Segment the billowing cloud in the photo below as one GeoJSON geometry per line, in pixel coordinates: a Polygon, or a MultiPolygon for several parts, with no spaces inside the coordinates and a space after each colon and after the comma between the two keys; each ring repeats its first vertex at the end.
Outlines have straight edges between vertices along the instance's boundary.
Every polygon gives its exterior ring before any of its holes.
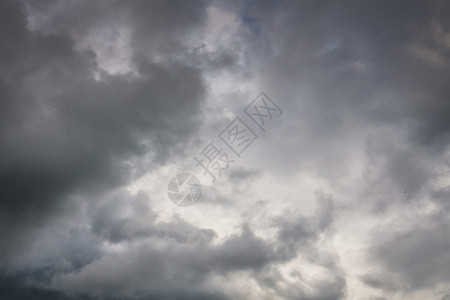
{"type": "Polygon", "coordinates": [[[0,2],[0,211],[0,297],[6,299],[244,299],[447,299],[450,293],[448,212],[449,132],[450,25],[447,17],[450,7],[445,1],[254,1],[234,2],[212,1],[45,1],[9,0],[0,2]],[[199,203],[181,209],[165,198],[168,180],[179,171],[197,173],[204,185],[199,203]],[[259,137],[240,157],[233,154],[217,135],[238,115],[259,137]],[[207,174],[193,159],[212,140],[233,159],[230,168],[217,175],[217,182],[206,182],[207,174]],[[283,116],[270,120],[264,132],[245,115],[242,109],[263,90],[283,109],[283,116]]]}

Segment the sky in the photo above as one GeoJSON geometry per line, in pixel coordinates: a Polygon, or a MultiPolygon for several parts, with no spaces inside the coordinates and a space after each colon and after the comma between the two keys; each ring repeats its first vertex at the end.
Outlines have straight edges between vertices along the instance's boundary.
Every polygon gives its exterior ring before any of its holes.
{"type": "Polygon", "coordinates": [[[230,1],[8,0],[0,2],[0,299],[70,300],[159,299],[277,299],[326,300],[345,299],[392,300],[405,299],[450,300],[450,2],[442,0],[368,0],[230,1]]]}

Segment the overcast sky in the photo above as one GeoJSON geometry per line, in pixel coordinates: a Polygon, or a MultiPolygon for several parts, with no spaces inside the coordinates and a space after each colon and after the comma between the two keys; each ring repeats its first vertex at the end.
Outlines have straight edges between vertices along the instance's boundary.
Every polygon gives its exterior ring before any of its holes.
{"type": "Polygon", "coordinates": [[[287,299],[450,300],[450,2],[442,0],[367,0],[232,1],[0,0],[0,298],[50,300],[93,299],[287,299]],[[193,174],[201,183],[201,196],[193,206],[175,206],[168,190],[170,180],[179,173],[193,174]],[[246,148],[235,153],[225,139],[240,120],[255,139],[237,138],[246,148]],[[208,144],[221,151],[222,170],[202,167],[195,159],[207,165],[208,144]],[[244,113],[247,106],[259,108],[260,115],[244,113]]]}

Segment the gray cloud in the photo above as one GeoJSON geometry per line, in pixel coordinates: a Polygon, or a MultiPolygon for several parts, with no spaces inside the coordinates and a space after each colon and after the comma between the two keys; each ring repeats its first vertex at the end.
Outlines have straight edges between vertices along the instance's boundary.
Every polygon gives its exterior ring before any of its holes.
{"type": "Polygon", "coordinates": [[[375,246],[372,247],[378,251],[373,250],[369,252],[373,261],[378,261],[377,265],[382,267],[384,275],[374,277],[370,275],[363,277],[365,283],[378,288],[390,290],[400,289],[416,290],[434,286],[439,283],[447,283],[450,275],[447,268],[449,261],[448,250],[450,246],[447,238],[448,234],[448,223],[442,215],[430,215],[424,219],[422,225],[413,225],[406,230],[395,233],[390,233],[383,237],[381,234],[386,235],[386,232],[380,232],[378,243],[383,245],[383,251],[379,251],[375,246]],[[382,282],[389,278],[388,282],[382,282]]]}
{"type": "MultiPolygon", "coordinates": [[[[238,272],[249,272],[249,276],[255,276],[259,285],[269,287],[289,299],[301,296],[307,299],[331,299],[343,296],[345,288],[345,282],[338,264],[333,256],[315,247],[314,243],[320,230],[330,225],[329,219],[326,223],[319,217],[317,222],[308,218],[298,218],[295,225],[288,223],[280,223],[278,237],[275,243],[258,238],[246,224],[242,228],[241,233],[230,236],[218,243],[214,241],[216,236],[214,231],[197,228],[179,219],[175,219],[168,223],[156,221],[144,193],[130,199],[125,192],[114,197],[104,206],[98,208],[98,213],[94,215],[93,230],[113,243],[130,242],[128,251],[106,255],[86,266],[79,272],[67,273],[56,276],[52,282],[52,287],[76,294],[111,297],[113,296],[138,298],[142,295],[171,295],[176,291],[188,295],[192,292],[200,294],[209,291],[215,293],[219,298],[223,291],[229,298],[237,297],[231,290],[228,294],[220,289],[212,290],[208,285],[208,277],[213,276],[226,276],[238,272]],[[274,283],[280,280],[263,274],[270,274],[277,263],[289,261],[297,256],[296,252],[301,249],[311,262],[318,264],[329,270],[334,278],[330,280],[314,282],[314,293],[308,293],[294,288],[294,286],[282,287],[274,283]],[[130,206],[132,213],[125,217],[119,217],[124,208],[130,206]],[[328,287],[327,291],[322,291],[324,284],[328,287]]],[[[318,215],[328,219],[330,207],[329,200],[322,199],[323,204],[318,215]]]]}
{"type": "Polygon", "coordinates": [[[448,179],[450,40],[449,5],[443,1],[256,1],[234,2],[208,1],[25,1],[1,1],[0,14],[0,157],[0,297],[7,299],[332,299],[398,299],[424,297],[447,299],[450,266],[448,235],[448,179]],[[160,179],[181,166],[173,166],[193,152],[202,138],[195,135],[221,127],[254,89],[264,89],[286,112],[256,143],[213,187],[206,186],[202,204],[183,210],[159,202],[160,179]]]}
{"type": "Polygon", "coordinates": [[[199,70],[192,66],[179,63],[163,65],[152,62],[145,58],[136,58],[138,76],[101,74],[100,81],[93,78],[97,69],[93,52],[76,50],[72,39],[61,32],[45,35],[28,30],[23,7],[20,2],[6,1],[2,10],[5,34],[2,34],[2,59],[6,61],[2,68],[1,85],[2,125],[1,129],[2,165],[0,172],[3,199],[1,203],[2,237],[8,232],[15,232],[9,243],[1,243],[3,256],[15,250],[15,239],[21,240],[20,231],[43,226],[50,215],[62,209],[64,199],[73,193],[87,189],[97,190],[125,183],[141,172],[138,167],[133,169],[127,161],[130,157],[139,158],[150,151],[154,157],[146,166],[162,163],[170,154],[169,148],[176,152],[176,145],[192,133],[199,124],[196,114],[204,93],[204,84],[199,70]]]}

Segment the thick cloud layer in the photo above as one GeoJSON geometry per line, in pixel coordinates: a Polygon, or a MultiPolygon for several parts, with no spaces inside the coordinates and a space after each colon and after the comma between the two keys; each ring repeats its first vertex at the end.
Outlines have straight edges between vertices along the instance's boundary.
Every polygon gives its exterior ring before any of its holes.
{"type": "Polygon", "coordinates": [[[234,2],[212,1],[6,1],[0,3],[0,276],[0,298],[9,299],[448,299],[450,294],[449,191],[448,187],[450,127],[450,41],[449,4],[444,1],[255,1],[234,2]],[[234,163],[212,184],[204,182],[202,198],[195,206],[182,208],[174,205],[165,197],[168,180],[178,172],[195,172],[203,181],[205,176],[192,159],[238,115],[258,133],[258,138],[240,158],[229,153],[234,163]],[[263,90],[285,111],[263,132],[244,115],[242,109],[263,90]]]}
{"type": "Polygon", "coordinates": [[[2,253],[13,250],[15,237],[20,238],[20,234],[14,234],[15,230],[44,226],[45,219],[54,211],[62,208],[69,195],[86,189],[96,191],[126,183],[137,174],[143,172],[132,162],[142,159],[150,150],[152,155],[148,163],[153,165],[162,163],[179,142],[195,130],[198,123],[196,119],[197,108],[203,97],[204,86],[201,74],[194,66],[177,62],[165,65],[154,63],[136,54],[133,60],[139,67],[137,74],[119,75],[99,74],[100,78],[95,79],[96,65],[94,52],[87,50],[76,50],[74,41],[68,35],[54,34],[45,35],[28,30],[23,4],[6,1],[1,10],[7,18],[2,18],[4,31],[2,35],[2,58],[5,62],[2,69],[2,157],[1,179],[2,183],[2,237],[8,232],[13,240],[8,243],[2,241],[2,253]]]}

